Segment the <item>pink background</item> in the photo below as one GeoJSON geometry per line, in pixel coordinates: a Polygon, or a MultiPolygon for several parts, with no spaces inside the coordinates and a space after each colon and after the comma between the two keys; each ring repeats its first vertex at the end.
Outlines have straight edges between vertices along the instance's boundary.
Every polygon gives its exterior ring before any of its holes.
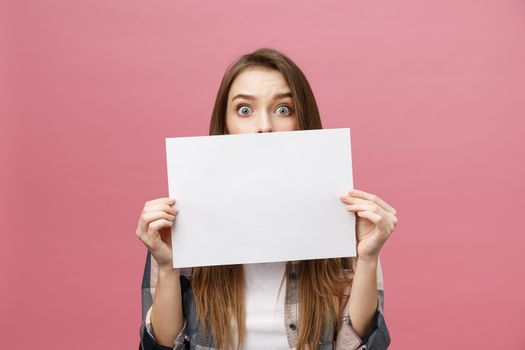
{"type": "Polygon", "coordinates": [[[351,127],[356,188],[378,194],[397,209],[400,222],[382,254],[386,292],[386,317],[392,337],[391,349],[525,349],[523,254],[525,239],[523,230],[525,97],[525,2],[518,0],[434,0],[289,2],[269,1],[248,4],[244,1],[39,1],[13,0],[2,4],[2,66],[2,114],[0,131],[2,204],[0,325],[3,349],[136,349],[139,343],[140,285],[146,249],[135,236],[136,223],[145,200],[167,195],[164,137],[207,135],[209,118],[219,82],[228,64],[241,54],[265,45],[279,49],[296,61],[308,77],[316,94],[325,128],[351,127]]]}

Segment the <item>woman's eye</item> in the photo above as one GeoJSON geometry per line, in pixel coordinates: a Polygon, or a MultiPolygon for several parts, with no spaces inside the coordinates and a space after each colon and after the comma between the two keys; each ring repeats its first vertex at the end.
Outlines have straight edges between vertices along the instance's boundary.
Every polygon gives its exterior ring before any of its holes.
{"type": "Polygon", "coordinates": [[[237,112],[241,115],[248,115],[251,111],[250,107],[246,106],[240,106],[237,110],[237,112]]]}
{"type": "Polygon", "coordinates": [[[277,113],[281,115],[288,115],[292,112],[290,108],[286,106],[281,106],[277,108],[277,113]]]}

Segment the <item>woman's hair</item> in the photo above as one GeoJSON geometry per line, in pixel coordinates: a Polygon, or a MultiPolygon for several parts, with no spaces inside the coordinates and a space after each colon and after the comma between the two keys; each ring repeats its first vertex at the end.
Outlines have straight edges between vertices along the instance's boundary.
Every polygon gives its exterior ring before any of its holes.
{"type": "MultiPolygon", "coordinates": [[[[237,334],[237,348],[241,347],[245,335],[244,278],[242,265],[230,265],[226,266],[210,266],[193,268],[192,283],[198,317],[202,329],[210,327],[216,348],[222,349],[234,345],[231,318],[236,322],[237,334]]],[[[306,348],[315,349],[320,340],[322,324],[326,321],[332,323],[335,327],[340,328],[340,307],[339,299],[342,284],[352,283],[343,273],[345,259],[319,259],[298,261],[299,305],[299,316],[297,349],[301,350],[306,348]]],[[[212,114],[209,135],[221,135],[229,133],[226,126],[226,113],[228,94],[233,81],[243,70],[253,67],[264,67],[280,71],[291,90],[300,130],[322,129],[319,113],[313,92],[304,74],[293,61],[278,51],[268,48],[261,48],[251,53],[243,55],[228,68],[220,84],[212,114]]],[[[292,266],[288,261],[285,272],[286,280],[292,266]]],[[[353,266],[349,260],[347,268],[353,266]]]]}

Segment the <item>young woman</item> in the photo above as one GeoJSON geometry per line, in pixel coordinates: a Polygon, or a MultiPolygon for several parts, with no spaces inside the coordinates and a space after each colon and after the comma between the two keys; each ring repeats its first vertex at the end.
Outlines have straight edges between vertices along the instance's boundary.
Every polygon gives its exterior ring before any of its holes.
{"type": "MultiPolygon", "coordinates": [[[[335,349],[386,349],[391,340],[383,317],[383,287],[378,254],[397,223],[396,210],[378,196],[359,190],[353,190],[340,196],[341,209],[356,213],[357,257],[240,265],[203,267],[182,270],[173,268],[170,229],[177,213],[175,198],[159,198],[146,202],[140,217],[136,233],[148,249],[142,288],[142,302],[141,349],[335,349]]],[[[275,50],[264,48],[240,57],[225,73],[218,92],[210,124],[210,135],[302,130],[322,128],[316,101],[307,80],[299,68],[286,56],[275,50]]]]}

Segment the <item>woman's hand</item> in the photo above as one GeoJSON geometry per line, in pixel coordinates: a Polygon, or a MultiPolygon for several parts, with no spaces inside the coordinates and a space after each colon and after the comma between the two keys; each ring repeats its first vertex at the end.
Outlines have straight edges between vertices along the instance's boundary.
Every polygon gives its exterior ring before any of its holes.
{"type": "Polygon", "coordinates": [[[172,258],[171,235],[171,229],[175,215],[179,212],[171,206],[175,205],[175,200],[170,198],[159,198],[146,202],[141,214],[136,232],[136,234],[139,238],[146,246],[151,253],[153,257],[157,262],[160,268],[165,267],[173,268],[172,258]]]}
{"type": "Polygon", "coordinates": [[[358,190],[350,190],[347,195],[342,195],[339,197],[342,203],[346,204],[345,206],[346,210],[356,212],[356,228],[357,254],[360,259],[377,259],[380,250],[394,229],[398,222],[396,210],[377,196],[358,190]]]}

